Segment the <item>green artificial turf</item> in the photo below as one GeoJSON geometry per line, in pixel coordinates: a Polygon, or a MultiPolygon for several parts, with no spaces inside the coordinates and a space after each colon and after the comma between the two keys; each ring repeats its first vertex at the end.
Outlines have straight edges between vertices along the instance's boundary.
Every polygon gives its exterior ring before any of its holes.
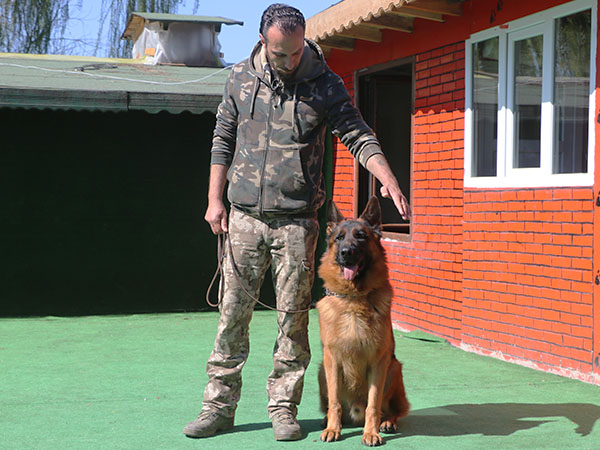
{"type": "MultiPolygon", "coordinates": [[[[199,413],[206,376],[203,370],[215,336],[218,314],[214,312],[205,313],[57,318],[0,319],[0,449],[180,449],[361,448],[361,428],[343,429],[341,442],[327,444],[319,441],[321,416],[318,407],[317,371],[321,358],[316,311],[311,311],[310,335],[313,358],[306,377],[303,401],[298,415],[306,436],[301,442],[275,442],[266,410],[266,379],[272,368],[271,356],[276,333],[276,314],[269,311],[256,311],[251,327],[251,353],[243,374],[244,385],[233,431],[197,441],[182,435],[182,427],[199,413]]],[[[600,387],[552,375],[461,351],[438,339],[425,339],[419,334],[396,332],[397,356],[404,363],[405,383],[412,410],[408,417],[401,420],[399,434],[385,436],[387,448],[420,449],[490,449],[505,448],[600,449],[600,387]]]]}

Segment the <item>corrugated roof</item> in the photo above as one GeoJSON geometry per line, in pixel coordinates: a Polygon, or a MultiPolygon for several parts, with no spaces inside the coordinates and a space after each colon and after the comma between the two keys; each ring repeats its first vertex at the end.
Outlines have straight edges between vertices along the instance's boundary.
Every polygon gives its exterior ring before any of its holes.
{"type": "Polygon", "coordinates": [[[175,114],[184,111],[199,113],[206,111],[215,112],[222,97],[225,82],[229,74],[229,68],[211,68],[176,66],[148,66],[134,60],[50,55],[0,54],[0,107],[69,109],[104,110],[120,111],[129,110],[142,110],[153,113],[165,110],[175,114]]]}
{"type": "Polygon", "coordinates": [[[342,0],[316,15],[311,17],[307,21],[306,36],[314,40],[322,40],[335,35],[354,26],[358,25],[374,17],[379,17],[395,8],[400,7],[415,0],[398,0],[394,1],[386,0],[342,0]]]}
{"type": "Polygon", "coordinates": [[[306,36],[314,40],[326,50],[333,48],[349,51],[353,51],[353,44],[355,39],[377,42],[381,42],[381,29],[388,29],[411,33],[413,28],[413,22],[415,18],[443,22],[443,15],[450,15],[457,16],[461,14],[461,5],[464,0],[342,0],[318,14],[309,18],[306,25],[306,36]]]}
{"type": "Polygon", "coordinates": [[[224,24],[227,25],[243,25],[243,22],[231,19],[215,16],[180,15],[174,14],[152,13],[142,12],[133,12],[129,18],[126,28],[121,37],[123,39],[136,39],[143,28],[146,22],[160,22],[166,24],[174,22],[203,23],[218,25],[224,24]]]}

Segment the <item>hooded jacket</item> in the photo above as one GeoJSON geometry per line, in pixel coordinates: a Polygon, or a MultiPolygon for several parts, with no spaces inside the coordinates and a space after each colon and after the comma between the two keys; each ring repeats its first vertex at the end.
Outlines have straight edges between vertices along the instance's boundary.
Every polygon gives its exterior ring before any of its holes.
{"type": "Polygon", "coordinates": [[[322,169],[326,128],[329,127],[363,166],[371,155],[382,152],[378,141],[353,104],[341,78],[329,69],[317,44],[306,38],[303,54],[298,67],[291,79],[283,81],[273,75],[267,60],[265,51],[260,41],[253,49],[250,58],[233,66],[225,87],[223,99],[218,108],[211,155],[211,164],[228,165],[228,199],[233,207],[256,217],[279,215],[299,215],[314,214],[325,201],[324,179],[322,169]]]}

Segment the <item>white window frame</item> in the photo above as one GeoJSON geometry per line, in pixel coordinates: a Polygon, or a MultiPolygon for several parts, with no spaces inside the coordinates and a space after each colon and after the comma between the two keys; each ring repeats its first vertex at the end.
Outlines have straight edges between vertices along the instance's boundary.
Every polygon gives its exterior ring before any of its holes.
{"type": "Polygon", "coordinates": [[[597,4],[596,0],[577,0],[474,34],[465,42],[465,138],[464,142],[465,156],[464,186],[476,188],[505,187],[593,186],[594,181],[595,117],[595,97],[594,93],[596,76],[597,4]],[[552,174],[554,117],[553,97],[554,93],[554,24],[556,19],[589,9],[591,10],[591,26],[589,106],[588,129],[588,165],[586,173],[552,174]],[[508,84],[512,78],[514,61],[510,42],[543,33],[544,39],[541,142],[540,168],[513,168],[513,117],[510,102],[512,102],[514,86],[508,84]],[[473,59],[472,44],[487,40],[494,37],[499,37],[499,68],[497,150],[497,169],[496,176],[472,176],[473,143],[473,118],[472,101],[473,59]]]}

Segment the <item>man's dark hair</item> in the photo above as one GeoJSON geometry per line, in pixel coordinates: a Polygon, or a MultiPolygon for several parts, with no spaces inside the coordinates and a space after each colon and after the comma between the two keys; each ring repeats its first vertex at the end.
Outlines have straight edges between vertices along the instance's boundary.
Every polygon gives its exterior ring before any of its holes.
{"type": "Polygon", "coordinates": [[[274,25],[285,34],[292,34],[299,25],[304,29],[306,28],[304,15],[297,9],[288,5],[280,3],[276,3],[271,5],[263,12],[260,25],[259,33],[266,39],[266,33],[269,28],[274,25]]]}

